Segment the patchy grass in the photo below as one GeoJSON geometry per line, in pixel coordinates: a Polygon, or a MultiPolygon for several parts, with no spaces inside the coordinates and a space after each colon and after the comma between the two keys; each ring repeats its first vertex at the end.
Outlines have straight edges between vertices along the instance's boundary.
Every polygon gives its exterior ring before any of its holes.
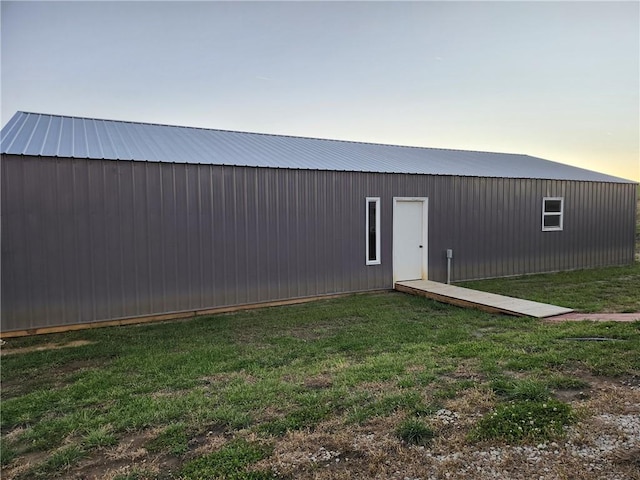
{"type": "Polygon", "coordinates": [[[547,378],[546,381],[547,386],[551,389],[576,390],[581,390],[589,388],[590,386],[589,382],[583,379],[564,375],[554,374],[547,378]]]}
{"type": "Polygon", "coordinates": [[[181,470],[181,477],[186,480],[193,480],[223,478],[230,480],[258,480],[275,478],[272,473],[259,471],[248,471],[246,467],[270,455],[270,448],[260,444],[252,443],[243,440],[239,440],[229,444],[215,452],[187,462],[181,470]]]}
{"type": "Polygon", "coordinates": [[[110,447],[118,443],[116,437],[110,430],[111,430],[108,425],[106,426],[101,426],[88,432],[83,437],[82,442],[82,446],[87,449],[110,447]]]}
{"type": "Polygon", "coordinates": [[[538,401],[547,400],[550,396],[550,391],[545,383],[532,379],[518,380],[510,378],[508,379],[501,378],[490,383],[492,390],[498,395],[509,400],[528,401],[538,401]]]}
{"type": "MultiPolygon", "coordinates": [[[[2,357],[2,479],[100,476],[125,479],[178,478],[304,478],[369,477],[395,465],[411,477],[413,462],[420,462],[411,445],[425,446],[442,456],[478,442],[526,442],[561,436],[573,417],[574,406],[587,401],[595,415],[602,407],[594,401],[604,396],[598,389],[603,381],[616,383],[609,404],[623,410],[639,402],[621,387],[640,378],[640,324],[574,322],[548,325],[529,318],[513,318],[443,305],[427,299],[396,293],[355,296],[307,304],[235,313],[180,322],[109,328],[9,340],[3,349],[30,349],[2,357]],[[608,342],[574,342],[567,339],[578,337],[604,337],[616,339],[608,342]],[[73,345],[65,348],[38,350],[44,344],[73,345]]],[[[635,270],[605,269],[593,278],[609,275],[613,287],[607,302],[626,305],[627,283],[635,270]]],[[[576,285],[585,280],[585,272],[571,272],[566,283],[576,285]]],[[[527,287],[532,296],[540,285],[534,282],[527,287]]],[[[507,280],[519,289],[520,279],[507,280]]]]}
{"type": "Polygon", "coordinates": [[[178,456],[182,455],[188,451],[188,439],[189,441],[186,425],[182,423],[176,423],[168,426],[156,437],[146,444],[146,448],[150,453],[166,452],[172,455],[178,456]]]}
{"type": "Polygon", "coordinates": [[[48,478],[69,469],[81,458],[86,455],[86,451],[81,446],[73,444],[63,447],[53,452],[49,457],[46,462],[42,463],[32,470],[34,477],[39,478],[48,478]]]}
{"type": "Polygon", "coordinates": [[[575,422],[576,418],[571,406],[553,399],[542,401],[520,400],[498,405],[494,410],[482,418],[471,434],[471,439],[487,440],[496,439],[511,442],[527,441],[532,442],[542,442],[556,439],[564,433],[564,428],[575,422]]]}

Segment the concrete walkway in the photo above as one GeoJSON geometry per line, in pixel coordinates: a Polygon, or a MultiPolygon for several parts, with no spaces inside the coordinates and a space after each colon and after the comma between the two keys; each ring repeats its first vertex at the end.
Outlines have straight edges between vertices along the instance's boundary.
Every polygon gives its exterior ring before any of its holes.
{"type": "Polygon", "coordinates": [[[573,312],[572,309],[495,294],[426,280],[396,281],[394,289],[407,293],[428,297],[442,302],[464,307],[475,308],[495,313],[503,313],[518,316],[527,316],[539,318],[552,317],[573,312]]]}

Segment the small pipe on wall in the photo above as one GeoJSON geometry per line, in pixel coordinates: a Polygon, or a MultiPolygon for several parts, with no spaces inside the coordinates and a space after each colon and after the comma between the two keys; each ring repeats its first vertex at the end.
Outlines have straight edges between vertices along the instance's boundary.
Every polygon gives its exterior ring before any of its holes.
{"type": "Polygon", "coordinates": [[[447,262],[447,284],[451,284],[451,264],[453,256],[453,251],[452,249],[448,249],[446,250],[447,262]]]}

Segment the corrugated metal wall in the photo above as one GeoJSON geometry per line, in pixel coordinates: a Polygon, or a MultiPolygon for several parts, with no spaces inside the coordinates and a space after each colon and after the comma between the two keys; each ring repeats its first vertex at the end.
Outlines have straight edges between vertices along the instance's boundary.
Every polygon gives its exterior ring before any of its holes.
{"type": "Polygon", "coordinates": [[[445,278],[446,260],[444,249],[451,247],[454,251],[453,270],[452,277],[454,281],[633,263],[634,250],[635,208],[636,185],[624,184],[525,179],[501,179],[448,177],[436,181],[442,194],[430,195],[430,274],[436,281],[445,278]],[[542,197],[564,197],[564,231],[542,231],[542,197]]]}
{"type": "Polygon", "coordinates": [[[2,331],[10,331],[152,314],[392,287],[391,241],[392,200],[393,196],[429,196],[429,275],[432,280],[446,280],[446,248],[454,249],[453,280],[459,280],[628,263],[633,261],[636,185],[628,184],[319,171],[141,162],[2,156],[2,331]],[[382,264],[365,266],[365,197],[381,197],[382,233],[382,264]],[[565,197],[564,232],[541,232],[541,212],[543,196],[565,197]]]}

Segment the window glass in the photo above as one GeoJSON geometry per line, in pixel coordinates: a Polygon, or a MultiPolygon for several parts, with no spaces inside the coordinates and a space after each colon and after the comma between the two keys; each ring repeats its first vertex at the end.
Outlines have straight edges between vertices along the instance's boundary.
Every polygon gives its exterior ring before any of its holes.
{"type": "Polygon", "coordinates": [[[368,260],[372,261],[376,260],[377,238],[376,211],[377,213],[376,202],[369,202],[368,205],[369,227],[369,237],[368,260]]]}
{"type": "Polygon", "coordinates": [[[551,200],[547,199],[546,201],[545,199],[545,211],[546,213],[550,213],[555,212],[560,213],[562,204],[561,200],[551,200]]]}
{"type": "Polygon", "coordinates": [[[366,202],[366,265],[380,264],[380,209],[379,211],[380,201],[378,197],[367,197],[366,202]]]}
{"type": "Polygon", "coordinates": [[[560,227],[560,216],[556,215],[546,215],[544,218],[544,227],[548,228],[551,227],[560,227]]]}
{"type": "Polygon", "coordinates": [[[543,197],[542,227],[542,231],[558,231],[563,230],[563,205],[564,201],[563,197],[543,197]]]}

